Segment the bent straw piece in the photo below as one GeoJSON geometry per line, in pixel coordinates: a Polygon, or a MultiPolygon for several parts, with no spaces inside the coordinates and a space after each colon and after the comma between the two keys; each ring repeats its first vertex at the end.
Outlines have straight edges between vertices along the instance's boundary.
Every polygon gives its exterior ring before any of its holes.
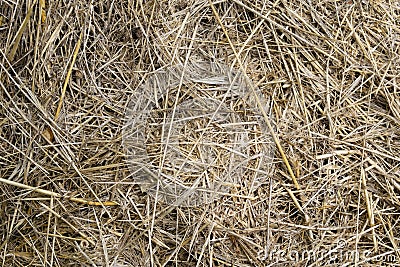
{"type": "MultiPolygon", "coordinates": [[[[365,199],[367,211],[367,214],[370,226],[371,227],[375,226],[375,224],[374,213],[372,205],[372,196],[369,195],[366,179],[366,173],[364,169],[365,168],[361,168],[361,188],[363,191],[365,199]]],[[[374,245],[374,252],[378,252],[378,241],[377,241],[375,229],[372,229],[372,237],[374,245]]]]}
{"type": "MultiPolygon", "coordinates": [[[[2,178],[0,178],[0,182],[10,185],[29,190],[42,194],[58,198],[64,198],[61,194],[51,191],[43,189],[37,187],[33,187],[28,185],[13,181],[2,178]]],[[[86,199],[71,197],[67,197],[65,198],[75,202],[84,204],[92,206],[115,206],[119,204],[117,202],[111,201],[99,202],[86,200],[86,199]]]]}
{"type": "MultiPolygon", "coordinates": [[[[83,34],[83,30],[80,35],[74,51],[71,63],[69,68],[67,74],[66,78],[64,82],[60,98],[54,118],[55,121],[57,121],[60,115],[61,110],[64,98],[66,93],[66,89],[71,75],[72,74],[72,70],[77,57],[78,52],[81,45],[82,38],[83,34]]],[[[42,135],[47,141],[51,143],[52,142],[54,138],[54,134],[50,127],[47,127],[42,133],[42,135]]]]}
{"type": "Polygon", "coordinates": [[[65,79],[61,94],[59,102],[55,115],[54,119],[57,120],[59,117],[61,109],[65,95],[67,86],[71,75],[72,74],[72,70],[78,54],[79,48],[80,48],[83,34],[83,31],[81,31],[78,41],[74,50],[74,52],[72,60],[70,64],[70,66],[67,73],[66,79],[65,79]]]}

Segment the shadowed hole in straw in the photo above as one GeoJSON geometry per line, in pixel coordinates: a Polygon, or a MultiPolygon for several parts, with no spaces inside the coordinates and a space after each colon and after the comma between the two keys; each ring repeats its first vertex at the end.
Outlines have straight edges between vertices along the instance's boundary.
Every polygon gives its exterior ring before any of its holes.
{"type": "MultiPolygon", "coordinates": [[[[274,154],[274,144],[250,91],[241,74],[219,64],[200,62],[187,64],[184,70],[182,66],[176,66],[160,70],[149,76],[146,82],[136,90],[131,99],[127,109],[123,143],[127,156],[127,160],[133,178],[142,190],[168,204],[178,206],[195,206],[211,202],[222,195],[230,194],[234,188],[246,185],[248,195],[264,182],[272,168],[272,158],[274,154]],[[179,88],[182,75],[184,80],[179,88]]],[[[269,111],[269,102],[262,97],[267,111],[269,111]]]]}

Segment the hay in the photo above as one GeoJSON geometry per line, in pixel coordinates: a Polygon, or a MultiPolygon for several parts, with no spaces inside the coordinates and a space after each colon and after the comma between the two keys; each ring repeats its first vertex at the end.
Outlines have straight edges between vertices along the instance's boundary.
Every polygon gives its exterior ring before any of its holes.
{"type": "MultiPolygon", "coordinates": [[[[397,266],[400,262],[399,240],[400,146],[400,92],[398,87],[400,74],[400,3],[395,1],[243,1],[100,1],[89,3],[81,1],[19,1],[3,0],[0,4],[0,255],[3,266],[322,266],[330,264],[334,266],[397,266]],[[241,73],[248,86],[247,97],[254,99],[251,105],[241,104],[209,92],[206,85],[195,90],[183,87],[183,92],[202,92],[219,106],[225,110],[211,129],[212,119],[174,101],[186,97],[171,90],[172,101],[159,102],[183,118],[201,114],[201,120],[183,124],[179,130],[167,132],[172,141],[180,142],[181,154],[196,163],[172,180],[190,187],[204,168],[198,162],[207,149],[192,152],[205,129],[210,130],[206,140],[213,145],[211,156],[204,160],[210,181],[223,177],[222,164],[238,165],[220,146],[236,149],[231,127],[222,131],[221,126],[236,120],[238,129],[244,131],[256,145],[245,150],[248,155],[268,155],[272,150],[259,144],[273,139],[276,149],[272,165],[257,167],[257,160],[249,162],[219,198],[186,205],[163,198],[143,191],[130,167],[131,159],[125,143],[129,103],[154,75],[175,66],[185,66],[187,71],[193,62],[206,62],[223,66],[241,73]],[[253,114],[262,119],[254,129],[248,125],[253,114]],[[264,109],[263,99],[270,101],[272,110],[264,109]],[[242,111],[248,115],[228,115],[229,111],[242,111]],[[185,133],[183,140],[176,137],[179,131],[185,133]]],[[[159,157],[165,137],[153,135],[146,148],[166,176],[178,172],[159,157]]],[[[166,114],[161,108],[146,121],[149,135],[165,123],[166,114]]]]}
{"type": "MultiPolygon", "coordinates": [[[[242,74],[218,63],[194,62],[181,66],[176,66],[160,70],[148,77],[146,83],[138,88],[131,97],[125,117],[126,121],[123,134],[123,144],[128,158],[127,163],[130,168],[132,177],[142,190],[147,192],[160,201],[173,206],[196,206],[211,202],[222,195],[230,195],[231,188],[240,186],[239,183],[248,184],[249,193],[256,190],[266,179],[273,168],[272,164],[274,145],[263,118],[257,108],[257,104],[242,74]]],[[[258,91],[257,96],[263,100],[263,109],[270,110],[270,103],[258,91]]]]}

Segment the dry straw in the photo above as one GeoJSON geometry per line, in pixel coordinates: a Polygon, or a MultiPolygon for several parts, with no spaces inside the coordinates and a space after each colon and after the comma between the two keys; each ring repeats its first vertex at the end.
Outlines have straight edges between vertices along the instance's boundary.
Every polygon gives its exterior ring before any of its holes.
{"type": "Polygon", "coordinates": [[[399,240],[400,148],[400,26],[400,6],[398,1],[264,1],[260,0],[82,1],[20,1],[2,0],[0,4],[0,257],[3,266],[326,266],[397,266],[400,262],[399,240]],[[137,103],[140,112],[147,111],[141,148],[147,152],[145,164],[132,155],[126,139],[133,119],[132,103],[137,103]],[[140,172],[132,171],[132,159],[139,166],[151,167],[152,183],[140,183],[140,172]],[[237,76],[240,86],[233,82],[221,86],[211,78],[222,69],[223,77],[237,76]],[[162,181],[177,185],[171,197],[166,196],[162,181]],[[175,74],[162,82],[175,85],[163,88],[161,81],[153,81],[163,73],[175,74]],[[245,88],[238,96],[230,95],[234,88],[245,88]],[[269,157],[271,161],[260,161],[259,156],[269,157]],[[211,189],[212,195],[200,193],[211,189]]]}
{"type": "MultiPolygon", "coordinates": [[[[183,66],[175,66],[160,70],[148,77],[143,85],[138,88],[131,97],[126,114],[126,125],[124,126],[123,143],[128,159],[127,163],[135,181],[143,190],[159,200],[173,206],[196,206],[211,202],[223,195],[232,195],[231,191],[241,183],[247,183],[250,191],[254,191],[265,182],[273,167],[271,163],[274,152],[274,145],[262,116],[258,110],[255,98],[242,74],[219,63],[201,62],[191,62],[183,66]]],[[[256,96],[263,102],[263,108],[270,111],[270,103],[256,92],[256,96]]]]}

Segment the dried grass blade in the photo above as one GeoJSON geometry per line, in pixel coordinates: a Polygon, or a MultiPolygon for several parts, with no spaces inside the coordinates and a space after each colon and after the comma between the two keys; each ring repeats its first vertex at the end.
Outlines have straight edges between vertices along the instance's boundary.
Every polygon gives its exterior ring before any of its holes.
{"type": "Polygon", "coordinates": [[[22,35],[25,30],[27,26],[33,10],[33,6],[35,5],[36,1],[37,0],[35,0],[31,7],[29,9],[26,16],[17,33],[15,38],[14,39],[14,43],[10,52],[9,52],[7,57],[10,62],[12,62],[16,53],[17,49],[18,49],[19,45],[22,35]]]}
{"type": "MultiPolygon", "coordinates": [[[[61,194],[51,191],[43,189],[36,187],[34,187],[24,184],[10,180],[2,178],[0,178],[0,183],[2,183],[33,191],[42,194],[58,198],[64,198],[61,194]]],[[[111,201],[100,202],[90,201],[85,199],[72,197],[65,198],[75,202],[92,206],[115,206],[119,204],[117,202],[111,201]]]]}
{"type": "Polygon", "coordinates": [[[57,120],[59,117],[61,109],[65,95],[67,86],[72,73],[72,70],[78,54],[81,44],[83,33],[83,31],[82,31],[79,37],[77,44],[76,44],[72,60],[63,86],[59,102],[55,115],[54,119],[57,120]]]}

